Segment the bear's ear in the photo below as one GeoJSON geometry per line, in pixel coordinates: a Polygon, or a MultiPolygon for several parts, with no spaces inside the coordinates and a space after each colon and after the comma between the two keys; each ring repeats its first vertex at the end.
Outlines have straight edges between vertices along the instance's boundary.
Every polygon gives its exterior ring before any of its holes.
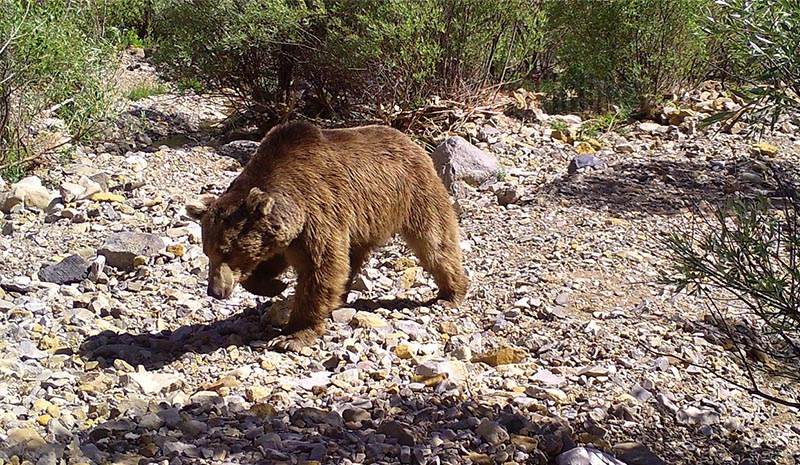
{"type": "Polygon", "coordinates": [[[186,211],[188,216],[197,221],[200,222],[207,212],[210,205],[216,198],[214,195],[207,194],[196,199],[190,200],[185,206],[186,211]]]}
{"type": "Polygon", "coordinates": [[[252,214],[259,214],[264,217],[269,216],[272,211],[275,202],[274,198],[257,187],[253,187],[249,192],[246,202],[247,209],[252,214]]]}
{"type": "Polygon", "coordinates": [[[286,246],[302,232],[305,224],[305,217],[303,211],[294,200],[287,196],[279,196],[275,204],[272,213],[269,218],[269,222],[273,232],[275,241],[279,244],[286,246]]]}

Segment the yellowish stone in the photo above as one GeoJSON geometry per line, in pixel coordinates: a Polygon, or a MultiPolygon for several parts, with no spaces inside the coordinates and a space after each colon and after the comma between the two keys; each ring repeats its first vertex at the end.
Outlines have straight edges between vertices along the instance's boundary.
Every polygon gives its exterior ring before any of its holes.
{"type": "Polygon", "coordinates": [[[771,156],[769,157],[776,156],[779,152],[779,148],[773,145],[764,142],[760,142],[753,145],[753,148],[760,154],[766,156],[771,156]]]}
{"type": "Polygon", "coordinates": [[[588,155],[595,154],[596,152],[595,148],[587,142],[579,142],[575,147],[575,151],[580,155],[588,155]]]}
{"type": "Polygon", "coordinates": [[[263,403],[259,403],[254,405],[250,408],[250,412],[256,416],[260,418],[264,418],[276,415],[277,411],[273,405],[263,403]]]}
{"type": "Polygon", "coordinates": [[[405,289],[409,289],[413,286],[417,279],[418,275],[422,270],[422,268],[418,266],[414,266],[406,269],[402,273],[400,280],[400,284],[401,288],[405,289]]]}
{"type": "Polygon", "coordinates": [[[494,367],[501,365],[520,363],[525,358],[526,354],[524,350],[515,347],[507,346],[503,346],[495,351],[475,357],[472,362],[482,362],[494,367]]]}
{"type": "Polygon", "coordinates": [[[110,202],[121,203],[125,201],[125,197],[121,195],[108,192],[99,192],[92,195],[91,198],[92,201],[101,202],[110,202]]]}
{"type": "Polygon", "coordinates": [[[414,260],[410,258],[406,257],[402,257],[396,261],[393,268],[397,271],[402,271],[408,268],[416,266],[416,264],[414,260]]]}
{"type": "Polygon", "coordinates": [[[185,248],[183,244],[172,244],[168,246],[167,245],[166,251],[175,255],[178,257],[183,257],[185,253],[185,248]]]}
{"type": "Polygon", "coordinates": [[[404,359],[409,359],[413,358],[416,352],[415,348],[409,344],[405,342],[400,342],[395,348],[395,353],[399,358],[404,359]]]}

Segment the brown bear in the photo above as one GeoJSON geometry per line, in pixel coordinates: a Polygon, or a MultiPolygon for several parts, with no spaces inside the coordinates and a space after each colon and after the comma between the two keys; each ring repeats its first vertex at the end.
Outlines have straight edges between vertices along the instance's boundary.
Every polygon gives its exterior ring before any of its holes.
{"type": "Polygon", "coordinates": [[[306,123],[292,122],[272,129],[265,137],[254,155],[228,189],[218,198],[207,196],[187,205],[187,213],[201,223],[203,248],[209,259],[208,295],[223,299],[230,297],[237,282],[256,294],[275,295],[284,289],[277,276],[289,265],[298,273],[295,300],[287,327],[271,344],[274,348],[296,351],[312,342],[325,331],[326,320],[332,310],[341,305],[341,298],[373,248],[382,245],[399,232],[427,271],[431,273],[439,289],[438,298],[456,306],[463,301],[468,287],[468,281],[462,262],[457,221],[446,190],[436,173],[431,159],[423,149],[402,133],[389,127],[373,126],[345,129],[323,130],[306,123]]]}

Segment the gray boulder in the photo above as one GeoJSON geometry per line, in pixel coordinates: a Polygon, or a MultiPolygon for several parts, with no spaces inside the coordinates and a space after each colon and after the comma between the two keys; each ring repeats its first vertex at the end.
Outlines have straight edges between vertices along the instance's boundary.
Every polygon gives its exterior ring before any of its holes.
{"type": "Polygon", "coordinates": [[[578,155],[572,159],[568,167],[568,174],[573,174],[580,170],[583,170],[588,168],[597,169],[603,169],[606,167],[606,163],[599,157],[587,154],[585,155],[578,155]]]}
{"type": "Polygon", "coordinates": [[[250,140],[235,140],[219,147],[217,150],[220,154],[234,159],[245,165],[250,159],[258,148],[260,144],[259,142],[250,140]]]}
{"type": "Polygon", "coordinates": [[[454,184],[459,181],[463,181],[476,188],[496,176],[499,166],[497,159],[493,156],[476,147],[461,137],[456,136],[447,139],[438,146],[431,155],[438,174],[445,186],[450,192],[454,192],[454,184]]]}

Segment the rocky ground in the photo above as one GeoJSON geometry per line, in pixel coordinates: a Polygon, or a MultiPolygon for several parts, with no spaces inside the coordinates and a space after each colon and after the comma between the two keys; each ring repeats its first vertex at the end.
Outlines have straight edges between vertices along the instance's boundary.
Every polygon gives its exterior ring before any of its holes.
{"type": "MultiPolygon", "coordinates": [[[[460,126],[459,134],[499,158],[501,182],[475,189],[458,184],[455,199],[472,286],[466,303],[456,310],[425,304],[436,288],[400,240],[374,253],[344,308],[333,313],[329,334],[302,354],[274,353],[264,347],[285,318],[293,287],[274,299],[257,298],[240,288],[229,301],[205,297],[206,260],[199,244],[199,227],[184,216],[184,202],[202,192],[220,193],[236,175],[253,144],[241,141],[222,145],[204,135],[203,129],[225,117],[225,106],[196,96],[167,94],[125,104],[120,120],[131,137],[114,143],[74,147],[69,161],[42,170],[21,185],[0,185],[4,210],[0,254],[0,463],[264,463],[574,464],[595,463],[659,464],[793,464],[800,456],[798,411],[753,397],[700,367],[706,366],[731,379],[743,381],[746,367],[719,337],[703,302],[657,283],[667,264],[659,237],[692,224],[688,206],[716,200],[726,193],[770,190],[758,163],[750,162],[754,149],[794,166],[800,153],[799,129],[786,122],[757,149],[746,135],[696,131],[694,114],[628,127],[585,144],[570,140],[578,118],[549,116],[520,106],[523,114],[479,117],[460,126]],[[579,159],[575,174],[567,167],[578,153],[599,157],[579,159]]],[[[689,106],[729,106],[710,87],[689,106]]],[[[797,385],[774,380],[772,393],[797,400],[797,385]]]]}

